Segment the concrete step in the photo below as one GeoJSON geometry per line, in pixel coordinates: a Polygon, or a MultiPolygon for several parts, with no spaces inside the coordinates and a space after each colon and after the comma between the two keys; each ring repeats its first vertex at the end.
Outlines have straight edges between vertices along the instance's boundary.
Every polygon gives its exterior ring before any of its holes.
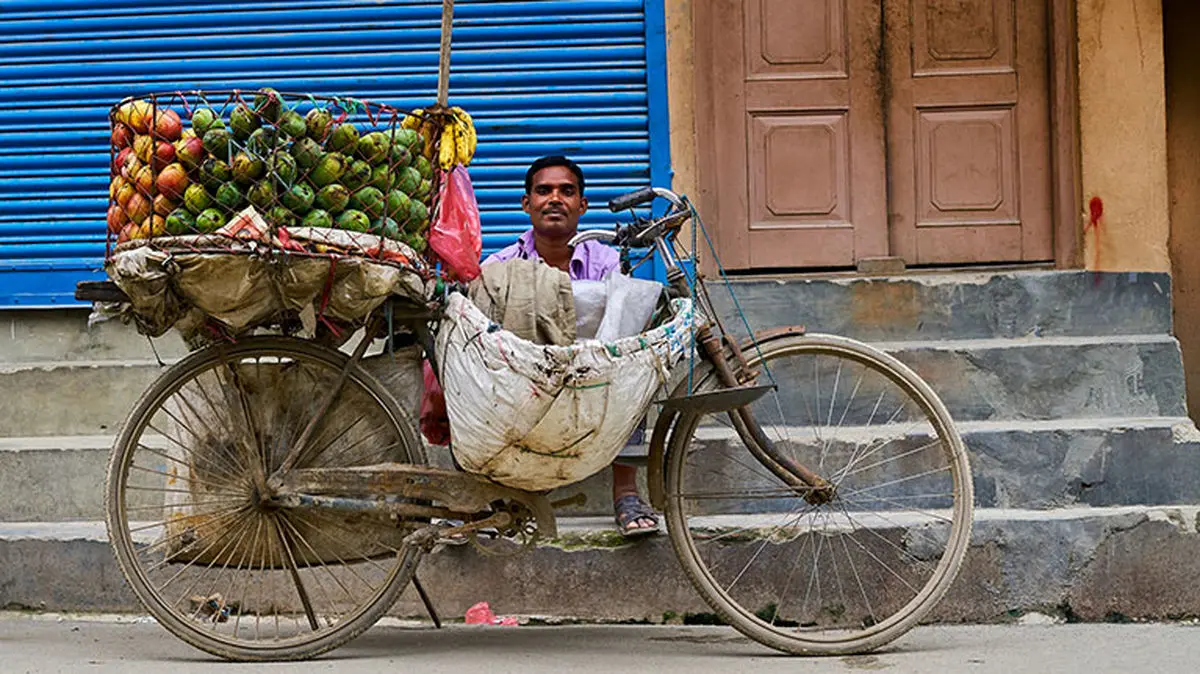
{"type": "MultiPolygon", "coordinates": [[[[765,280],[740,278],[733,281],[742,308],[756,329],[786,324],[805,324],[813,331],[845,335],[869,341],[1137,334],[1167,334],[1171,332],[1170,275],[1158,273],[1099,273],[1080,271],[917,272],[887,277],[842,276],[786,276],[765,280]]],[[[152,358],[146,338],[137,334],[133,327],[112,320],[89,327],[87,308],[5,311],[0,326],[0,362],[38,362],[68,360],[142,360],[152,358]]],[[[163,359],[179,358],[186,350],[176,335],[170,333],[153,341],[163,359]]],[[[726,293],[713,283],[714,300],[732,320],[737,315],[726,293]]]]}
{"type": "MultiPolygon", "coordinates": [[[[906,362],[931,383],[957,420],[1044,419],[1123,416],[1183,416],[1186,412],[1182,364],[1178,343],[1168,335],[1130,335],[1115,337],[1073,337],[877,343],[906,362]]],[[[0,389],[21,394],[0,397],[0,436],[89,435],[111,432],[122,422],[139,396],[164,369],[155,360],[60,361],[0,364],[0,389]]],[[[802,388],[781,386],[782,395],[799,394],[802,388]]]]}
{"type": "MultiPolygon", "coordinates": [[[[1172,325],[1170,277],[1164,273],[1133,273],[1070,271],[996,271],[992,272],[946,271],[881,277],[845,276],[818,277],[804,276],[733,280],[733,284],[742,310],[755,330],[790,324],[805,324],[811,331],[845,335],[866,341],[922,340],[1140,334],[1170,334],[1172,325]]],[[[741,323],[727,293],[712,284],[714,299],[731,327],[741,323]]]]}
{"type": "MultiPolygon", "coordinates": [[[[1048,511],[978,509],[972,541],[962,572],[931,618],[949,622],[1002,622],[1032,610],[1084,621],[1175,618],[1193,615],[1200,604],[1200,585],[1188,581],[1200,574],[1200,535],[1197,531],[1197,507],[1070,508],[1048,511]]],[[[441,549],[425,559],[418,573],[441,615],[456,618],[477,601],[488,601],[497,613],[570,617],[588,620],[662,621],[667,615],[711,615],[683,575],[667,536],[661,535],[630,544],[615,534],[606,519],[560,520],[561,538],[538,545],[526,554],[507,557],[483,556],[468,545],[441,549]]],[[[0,524],[0,608],[63,611],[144,612],[123,582],[100,522],[0,524]]],[[[420,604],[410,589],[392,611],[398,616],[421,616],[420,604]]]]}
{"type": "Polygon", "coordinates": [[[108,360],[112,361],[152,359],[152,347],[163,359],[177,359],[186,353],[186,347],[175,333],[169,333],[153,341],[153,348],[146,337],[138,334],[133,326],[114,321],[105,321],[88,327],[89,308],[61,308],[53,310],[28,310],[4,311],[0,316],[0,363],[108,360]]]}
{"type": "MultiPolygon", "coordinates": [[[[1076,419],[1048,421],[965,422],[958,425],[970,451],[977,503],[982,507],[1045,509],[1076,505],[1109,506],[1132,504],[1165,505],[1200,502],[1200,433],[1188,418],[1143,418],[1076,419]]],[[[98,520],[104,517],[104,477],[113,436],[64,436],[0,439],[0,522],[98,520]]],[[[611,516],[611,473],[606,469],[586,481],[552,492],[552,501],[584,494],[585,502],[562,509],[568,515],[611,516]]],[[[726,430],[706,433],[701,440],[710,456],[721,458],[741,454],[742,442],[726,430]]],[[[450,461],[444,450],[431,452],[432,464],[449,467],[450,461]]]]}

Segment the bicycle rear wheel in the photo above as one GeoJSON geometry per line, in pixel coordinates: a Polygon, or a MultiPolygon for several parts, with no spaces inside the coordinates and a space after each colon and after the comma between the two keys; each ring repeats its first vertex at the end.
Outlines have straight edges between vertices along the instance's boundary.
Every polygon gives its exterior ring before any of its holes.
{"type": "MultiPolygon", "coordinates": [[[[257,337],[201,349],[168,369],[137,402],[116,441],[107,476],[107,519],[109,535],[127,581],[150,613],[173,634],[203,651],[234,660],[291,660],[315,656],[357,636],[385,613],[412,577],[421,554],[400,543],[411,528],[404,523],[366,515],[350,516],[323,510],[278,508],[267,496],[263,478],[275,470],[333,390],[348,361],[346,355],[298,339],[257,337]]],[[[327,412],[317,421],[298,468],[359,466],[389,461],[412,463],[423,461],[423,452],[408,417],[374,378],[354,368],[327,412]]]]}
{"type": "MultiPolygon", "coordinates": [[[[899,637],[925,617],[950,587],[969,543],[973,505],[973,489],[965,448],[944,406],[925,382],[895,358],[855,341],[832,336],[810,335],[772,340],[746,353],[752,370],[761,371],[759,384],[772,377],[778,388],[751,405],[756,420],[778,451],[820,474],[834,486],[834,497],[827,503],[810,503],[765,467],[746,448],[754,439],[737,414],[682,418],[669,442],[666,470],[666,514],[670,537],[685,570],[707,602],[738,631],[773,648],[797,654],[844,654],[871,651],[899,637]]],[[[711,378],[701,385],[711,391],[719,387],[711,378]]]]}

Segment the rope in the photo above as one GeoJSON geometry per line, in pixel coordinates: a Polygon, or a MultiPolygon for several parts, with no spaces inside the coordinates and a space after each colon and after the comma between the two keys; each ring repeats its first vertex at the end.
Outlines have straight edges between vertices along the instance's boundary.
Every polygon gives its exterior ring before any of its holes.
{"type": "Polygon", "coordinates": [[[454,0],[443,0],[443,8],[441,26],[441,37],[437,96],[438,104],[442,107],[447,106],[448,100],[450,53],[454,0]]]}

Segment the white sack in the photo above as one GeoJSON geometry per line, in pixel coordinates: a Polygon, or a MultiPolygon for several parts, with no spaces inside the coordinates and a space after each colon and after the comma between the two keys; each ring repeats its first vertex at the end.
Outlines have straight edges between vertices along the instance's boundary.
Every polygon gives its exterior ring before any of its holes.
{"type": "Polygon", "coordinates": [[[595,334],[595,338],[604,341],[610,341],[638,334],[646,327],[657,305],[664,286],[658,282],[639,279],[613,272],[606,279],[606,304],[603,318],[595,334]]]}
{"type": "Polygon", "coordinates": [[[576,316],[576,339],[589,339],[594,338],[603,318],[607,301],[607,283],[603,281],[585,280],[572,280],[572,287],[576,316]]]}
{"type": "Polygon", "coordinates": [[[651,403],[657,389],[669,376],[669,369],[683,357],[691,346],[692,301],[683,299],[673,301],[675,319],[648,332],[612,342],[588,340],[568,346],[541,346],[521,339],[491,323],[465,296],[452,294],[437,339],[437,349],[451,430],[453,455],[465,470],[486,476],[502,484],[538,492],[578,482],[610,465],[651,403]]]}

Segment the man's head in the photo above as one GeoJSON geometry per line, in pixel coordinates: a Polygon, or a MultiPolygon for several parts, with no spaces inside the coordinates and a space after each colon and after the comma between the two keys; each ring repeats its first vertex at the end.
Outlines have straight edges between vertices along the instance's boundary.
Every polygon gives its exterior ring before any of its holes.
{"type": "Polygon", "coordinates": [[[576,233],[580,216],[587,211],[587,200],[584,196],[584,178],[582,169],[573,161],[563,156],[546,156],[534,161],[525,175],[525,193],[522,198],[522,209],[529,214],[536,236],[552,239],[568,239],[576,233]]]}

